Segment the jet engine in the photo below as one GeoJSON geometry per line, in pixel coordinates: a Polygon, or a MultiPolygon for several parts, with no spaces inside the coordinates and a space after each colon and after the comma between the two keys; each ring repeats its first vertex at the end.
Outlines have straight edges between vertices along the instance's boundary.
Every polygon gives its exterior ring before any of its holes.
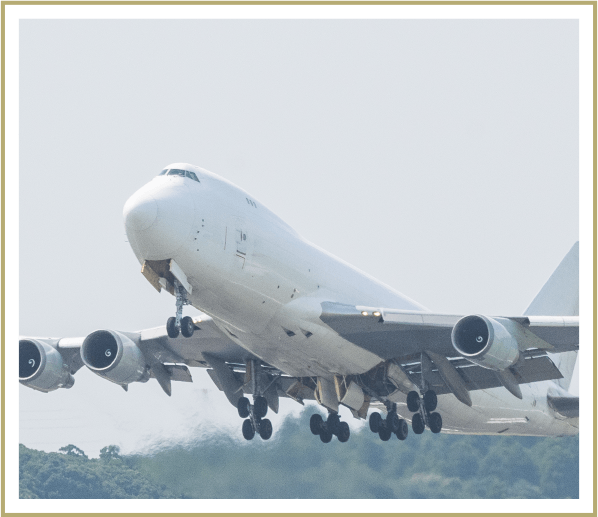
{"type": "Polygon", "coordinates": [[[108,330],[97,330],[86,337],[81,347],[81,357],[85,365],[96,374],[120,385],[126,385],[133,382],[146,382],[150,375],[150,370],[142,352],[132,340],[119,332],[108,330]]]}
{"type": "Polygon", "coordinates": [[[470,361],[483,367],[494,370],[504,370],[517,362],[519,358],[519,350],[517,341],[507,330],[503,325],[494,319],[479,315],[472,315],[461,318],[454,326],[451,336],[453,346],[458,353],[470,361]]]}
{"type": "Polygon", "coordinates": [[[73,386],[75,378],[71,375],[69,367],[58,350],[43,340],[29,339],[24,339],[19,341],[19,379],[21,383],[29,387],[42,391],[47,392],[55,390],[59,388],[69,388],[73,386]]]}

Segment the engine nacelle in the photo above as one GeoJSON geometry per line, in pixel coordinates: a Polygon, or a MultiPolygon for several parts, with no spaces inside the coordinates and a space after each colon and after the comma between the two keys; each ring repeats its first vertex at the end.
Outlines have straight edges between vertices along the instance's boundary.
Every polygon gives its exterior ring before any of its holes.
{"type": "Polygon", "coordinates": [[[124,385],[134,382],[146,382],[150,376],[150,371],[144,356],[136,344],[127,337],[119,332],[108,330],[97,330],[86,337],[81,347],[81,356],[84,364],[96,374],[120,385],[124,385]]]}
{"type": "Polygon", "coordinates": [[[55,390],[59,388],[69,388],[73,386],[74,382],[74,377],[70,374],[70,369],[57,349],[42,340],[30,339],[23,339],[19,341],[19,381],[26,386],[42,391],[46,392],[55,390]]]}
{"type": "Polygon", "coordinates": [[[451,336],[453,346],[458,353],[470,361],[483,367],[494,370],[503,370],[515,364],[519,358],[519,350],[517,341],[502,324],[491,318],[479,315],[472,315],[461,318],[454,326],[451,336]]]}

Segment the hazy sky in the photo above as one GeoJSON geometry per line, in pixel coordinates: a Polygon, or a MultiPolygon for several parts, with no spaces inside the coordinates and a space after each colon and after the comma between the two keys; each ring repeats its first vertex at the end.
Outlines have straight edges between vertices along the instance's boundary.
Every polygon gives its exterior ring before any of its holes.
{"type": "MultiPolygon", "coordinates": [[[[125,235],[121,212],[126,199],[170,162],[187,162],[206,168],[244,188],[311,241],[369,273],[435,311],[461,314],[520,315],[579,236],[578,25],[576,20],[121,20],[25,20],[20,23],[20,334],[34,336],[83,336],[96,329],[135,330],[160,325],[174,312],[174,298],[154,290],[143,276],[125,235]]],[[[154,381],[132,385],[128,393],[82,368],[72,389],[44,394],[20,386],[20,440],[28,446],[52,451],[72,442],[93,456],[106,444],[119,444],[125,452],[144,451],[161,442],[192,440],[221,426],[240,436],[241,420],[203,370],[193,369],[194,385],[175,383],[170,400],[154,381]]],[[[285,413],[298,404],[290,402],[281,406],[285,413]]]]}

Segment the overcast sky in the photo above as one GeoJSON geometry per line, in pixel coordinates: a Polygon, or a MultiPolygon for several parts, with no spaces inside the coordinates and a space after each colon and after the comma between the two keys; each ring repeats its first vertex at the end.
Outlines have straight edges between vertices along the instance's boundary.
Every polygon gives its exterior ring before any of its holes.
{"type": "MultiPolygon", "coordinates": [[[[20,23],[20,334],[32,336],[83,336],[96,329],[135,330],[160,325],[174,312],[174,298],[156,292],[144,278],[124,233],[122,209],[126,199],[170,162],[187,162],[209,169],[245,189],[311,241],[369,273],[434,311],[463,314],[520,315],[579,236],[578,29],[577,20],[228,20],[25,20],[20,23]]],[[[93,456],[106,444],[119,444],[125,452],[145,451],[159,443],[192,440],[220,425],[240,436],[241,420],[204,371],[193,369],[194,385],[175,383],[170,400],[154,381],[131,386],[128,393],[82,368],[72,389],[43,394],[20,386],[20,441],[28,446],[52,451],[72,442],[93,456]]],[[[281,405],[286,413],[298,404],[281,405]]]]}

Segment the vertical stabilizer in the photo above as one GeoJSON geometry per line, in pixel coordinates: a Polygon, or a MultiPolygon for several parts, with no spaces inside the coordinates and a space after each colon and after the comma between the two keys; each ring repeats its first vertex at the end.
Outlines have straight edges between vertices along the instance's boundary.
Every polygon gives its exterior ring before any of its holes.
{"type": "Polygon", "coordinates": [[[526,310],[524,315],[563,316],[579,316],[579,242],[576,242],[547,281],[526,310]]]}
{"type": "MultiPolygon", "coordinates": [[[[576,242],[547,281],[526,310],[524,315],[563,316],[579,316],[579,242],[576,242]]],[[[577,351],[558,354],[549,354],[554,363],[563,375],[563,378],[555,382],[566,391],[569,387],[577,359],[577,351]]]]}

